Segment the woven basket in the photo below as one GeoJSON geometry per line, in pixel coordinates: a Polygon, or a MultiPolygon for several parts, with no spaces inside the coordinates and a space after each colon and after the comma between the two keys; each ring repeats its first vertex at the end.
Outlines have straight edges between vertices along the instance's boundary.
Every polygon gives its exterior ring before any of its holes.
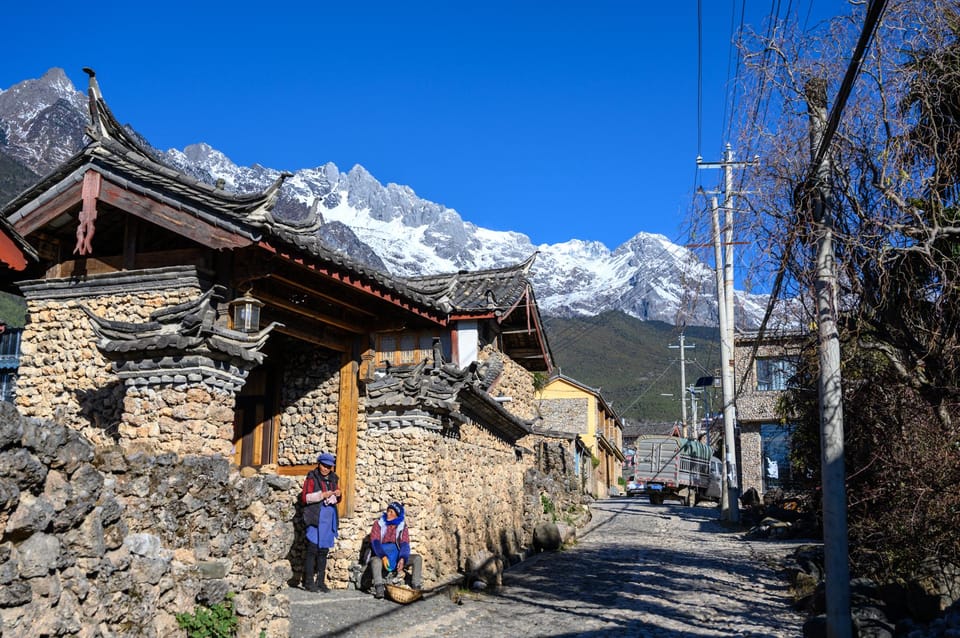
{"type": "Polygon", "coordinates": [[[407,604],[419,599],[422,595],[422,591],[413,589],[403,586],[390,584],[386,584],[385,587],[386,592],[389,598],[395,602],[402,604],[407,604]]]}

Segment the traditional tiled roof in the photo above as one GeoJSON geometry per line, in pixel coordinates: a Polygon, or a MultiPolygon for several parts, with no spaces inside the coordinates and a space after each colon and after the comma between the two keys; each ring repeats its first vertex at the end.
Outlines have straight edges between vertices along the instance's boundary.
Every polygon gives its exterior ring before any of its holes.
{"type": "Polygon", "coordinates": [[[526,294],[532,294],[528,274],[536,256],[535,253],[522,263],[502,268],[413,277],[404,279],[408,286],[439,303],[448,303],[454,313],[494,313],[499,314],[509,310],[526,294]]]}
{"type": "Polygon", "coordinates": [[[410,287],[401,280],[367,266],[342,253],[328,248],[316,235],[315,215],[305,221],[288,223],[271,215],[281,186],[290,173],[281,173],[277,180],[262,192],[243,195],[233,194],[189,176],[163,163],[118,122],[104,101],[93,70],[84,69],[90,77],[89,98],[91,123],[85,131],[92,141],[54,171],[0,209],[0,215],[14,225],[35,209],[78,184],[89,170],[94,170],[110,181],[131,192],[146,196],[241,238],[248,244],[257,243],[293,258],[306,258],[338,270],[345,270],[415,305],[445,314],[451,308],[444,301],[410,287]]]}
{"type": "Polygon", "coordinates": [[[246,361],[261,364],[264,357],[261,350],[275,324],[251,334],[228,329],[216,323],[216,301],[222,301],[224,290],[221,286],[214,286],[196,299],[152,312],[148,322],[136,323],[107,320],[96,315],[85,306],[80,306],[91,320],[91,324],[99,340],[98,346],[106,353],[146,355],[146,353],[187,352],[198,350],[215,351],[246,361]]]}
{"type": "Polygon", "coordinates": [[[119,378],[129,385],[155,385],[161,383],[183,384],[192,381],[231,392],[241,388],[251,368],[262,363],[264,356],[262,349],[276,323],[254,333],[239,332],[217,324],[216,303],[223,301],[224,287],[214,286],[194,300],[155,311],[146,322],[137,323],[108,320],[98,316],[85,306],[80,306],[89,317],[101,351],[110,359],[119,378]]]}
{"type": "Polygon", "coordinates": [[[519,438],[530,433],[530,426],[507,410],[488,393],[491,376],[487,368],[491,366],[496,368],[497,362],[489,360],[482,364],[474,364],[464,370],[452,364],[435,364],[426,360],[415,366],[403,368],[394,367],[385,375],[367,385],[366,407],[368,412],[368,424],[372,427],[401,427],[410,425],[438,430],[453,427],[471,418],[499,436],[513,443],[519,438]]]}
{"type": "Polygon", "coordinates": [[[528,369],[549,371],[553,368],[552,355],[542,327],[542,320],[528,276],[537,252],[524,261],[515,265],[493,269],[404,278],[408,287],[431,299],[436,303],[448,308],[452,318],[493,318],[501,325],[504,350],[528,369]]]}

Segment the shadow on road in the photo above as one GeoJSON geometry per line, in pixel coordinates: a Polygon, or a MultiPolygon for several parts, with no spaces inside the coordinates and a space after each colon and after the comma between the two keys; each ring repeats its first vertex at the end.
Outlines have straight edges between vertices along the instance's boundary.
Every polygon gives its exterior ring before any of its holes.
{"type": "Polygon", "coordinates": [[[593,503],[593,522],[580,531],[575,545],[557,552],[536,555],[506,570],[503,588],[495,593],[454,592],[461,605],[453,603],[446,588],[428,594],[424,600],[406,606],[380,601],[360,592],[332,592],[330,599],[297,601],[304,592],[291,593],[291,612],[295,638],[319,636],[453,636],[530,638],[534,637],[611,636],[755,636],[783,637],[800,635],[801,618],[791,610],[786,581],[768,555],[790,553],[791,547],[783,541],[742,541],[740,530],[730,530],[719,521],[717,506],[655,505],[626,496],[593,503]],[[303,630],[304,614],[315,617],[310,628],[303,630]]]}

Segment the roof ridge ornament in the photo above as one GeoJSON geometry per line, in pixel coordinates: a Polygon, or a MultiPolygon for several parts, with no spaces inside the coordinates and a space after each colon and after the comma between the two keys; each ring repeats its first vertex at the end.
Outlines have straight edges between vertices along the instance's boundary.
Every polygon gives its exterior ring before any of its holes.
{"type": "Polygon", "coordinates": [[[536,258],[540,252],[539,250],[535,250],[533,253],[526,261],[522,262],[521,266],[523,274],[525,275],[529,274],[531,268],[536,258]]]}
{"type": "Polygon", "coordinates": [[[91,67],[83,67],[83,71],[89,76],[88,91],[88,106],[90,114],[91,122],[85,129],[86,134],[97,142],[103,142],[109,140],[116,142],[151,162],[163,165],[146,149],[119,123],[105,102],[96,77],[96,73],[91,67]]]}
{"type": "Polygon", "coordinates": [[[87,127],[87,131],[90,136],[95,139],[109,138],[110,136],[100,115],[100,105],[103,104],[103,100],[99,85],[96,79],[96,73],[91,67],[83,67],[82,70],[89,76],[88,87],[88,107],[91,120],[91,124],[87,127]]]}

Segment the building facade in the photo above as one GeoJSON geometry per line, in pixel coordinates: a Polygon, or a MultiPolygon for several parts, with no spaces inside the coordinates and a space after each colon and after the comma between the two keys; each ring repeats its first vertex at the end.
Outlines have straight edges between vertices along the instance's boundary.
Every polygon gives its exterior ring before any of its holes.
{"type": "Polygon", "coordinates": [[[738,382],[736,404],[740,456],[741,493],[753,487],[760,494],[777,487],[788,488],[792,485],[791,466],[789,459],[789,440],[794,427],[780,408],[779,401],[796,372],[804,334],[796,332],[758,333],[738,333],[735,337],[735,377],[738,382]]]}
{"type": "Polygon", "coordinates": [[[555,431],[576,434],[590,452],[589,467],[580,470],[585,477],[585,490],[597,499],[621,493],[620,484],[624,459],[623,446],[623,423],[621,418],[603,398],[599,389],[592,388],[564,375],[550,377],[538,394],[538,403],[542,427],[555,431]]]}

